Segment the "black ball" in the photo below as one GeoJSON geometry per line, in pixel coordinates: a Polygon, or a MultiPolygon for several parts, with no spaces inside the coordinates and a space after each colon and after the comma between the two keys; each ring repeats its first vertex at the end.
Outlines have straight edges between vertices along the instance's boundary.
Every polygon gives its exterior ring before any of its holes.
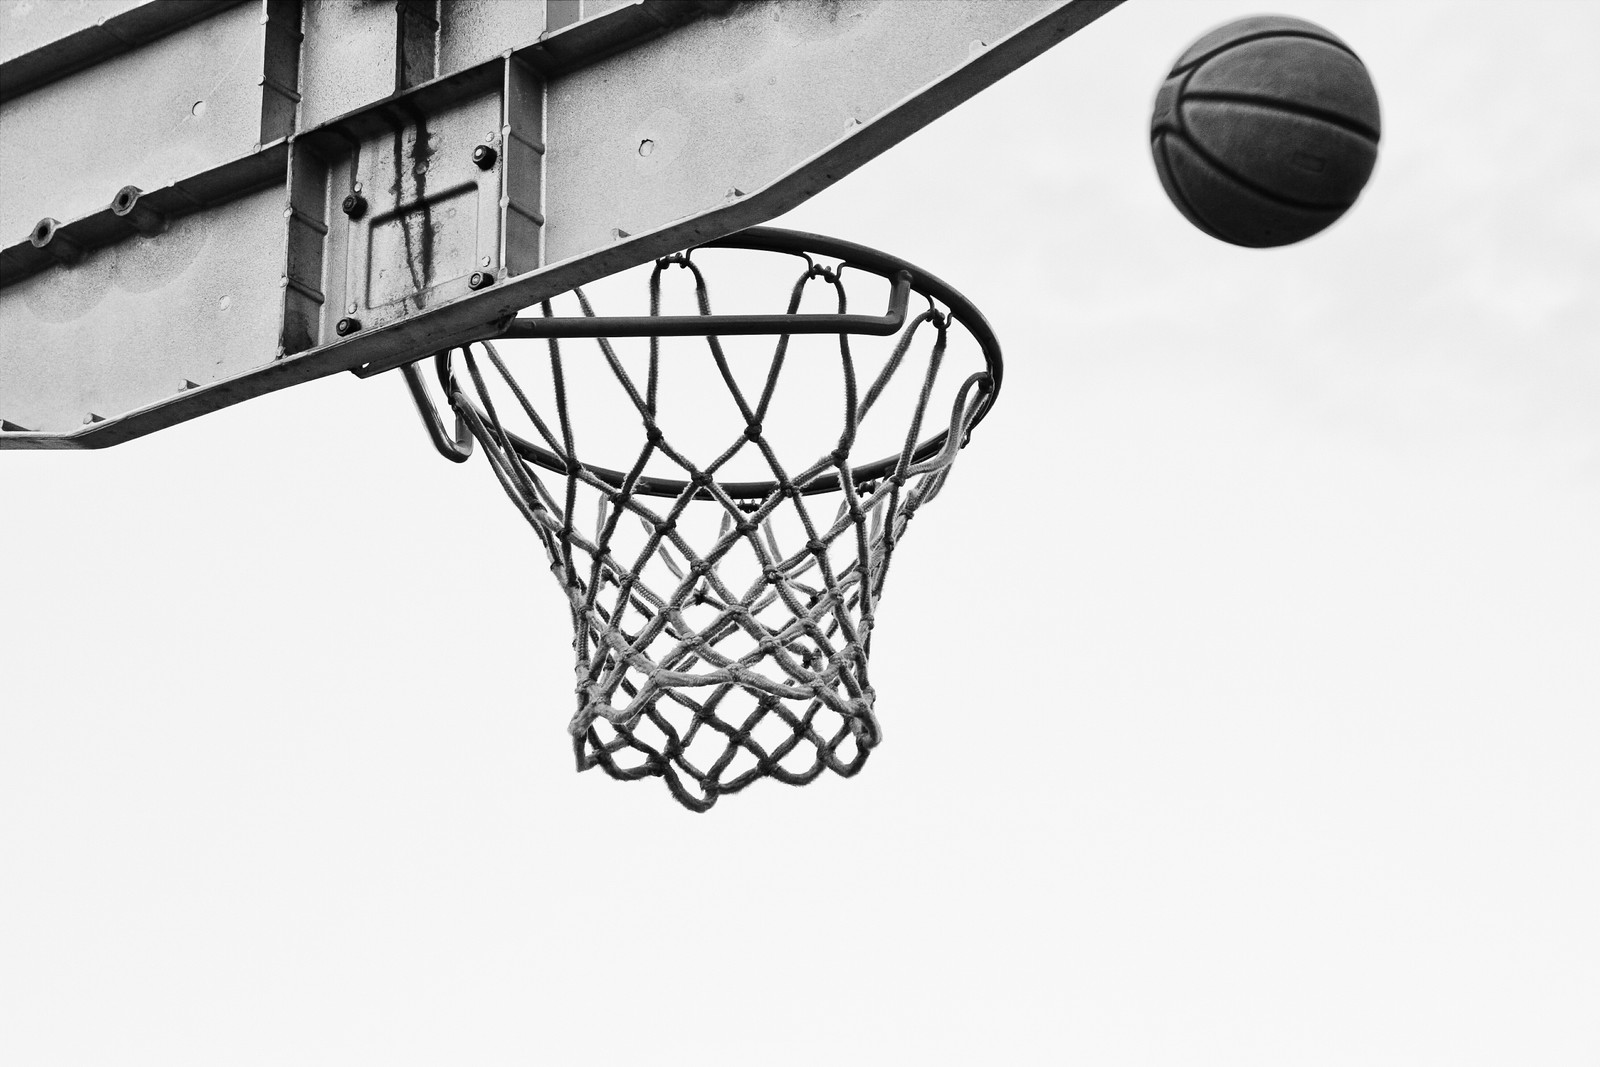
{"type": "Polygon", "coordinates": [[[1295,18],[1268,15],[1240,19],[1205,34],[1182,54],[1156,96],[1151,128],[1152,150],[1161,184],[1176,207],[1196,226],[1217,239],[1247,247],[1274,247],[1301,241],[1333,223],[1353,204],[1373,171],[1380,134],[1378,95],[1363,63],[1343,41],[1315,24],[1295,18]]]}

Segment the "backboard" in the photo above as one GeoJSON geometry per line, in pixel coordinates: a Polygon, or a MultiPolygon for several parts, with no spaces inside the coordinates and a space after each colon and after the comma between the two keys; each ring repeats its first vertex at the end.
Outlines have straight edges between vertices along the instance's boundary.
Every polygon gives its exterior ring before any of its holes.
{"type": "Polygon", "coordinates": [[[0,448],[90,448],[115,444],[255,396],[346,369],[375,374],[495,331],[521,308],[605,275],[758,224],[789,209],[1114,7],[1116,0],[633,0],[75,0],[4,0],[0,15],[0,448]]]}

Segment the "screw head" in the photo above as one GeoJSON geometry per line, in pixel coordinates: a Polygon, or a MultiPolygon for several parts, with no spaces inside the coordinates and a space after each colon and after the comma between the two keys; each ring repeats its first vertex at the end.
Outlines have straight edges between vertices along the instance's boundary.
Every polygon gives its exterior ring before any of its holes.
{"type": "Polygon", "coordinates": [[[343,199],[341,206],[342,212],[352,219],[358,219],[364,215],[368,206],[365,198],[358,193],[351,193],[343,199]]]}
{"type": "Polygon", "coordinates": [[[495,280],[494,273],[485,271],[477,271],[472,274],[469,279],[469,287],[474,290],[481,289],[493,284],[495,280]]]}
{"type": "Polygon", "coordinates": [[[347,317],[339,320],[336,325],[336,332],[341,336],[346,336],[357,331],[362,327],[359,321],[353,318],[347,317]]]}
{"type": "Polygon", "coordinates": [[[482,170],[488,170],[494,166],[498,157],[497,151],[491,145],[481,144],[473,149],[471,156],[473,163],[482,170]]]}

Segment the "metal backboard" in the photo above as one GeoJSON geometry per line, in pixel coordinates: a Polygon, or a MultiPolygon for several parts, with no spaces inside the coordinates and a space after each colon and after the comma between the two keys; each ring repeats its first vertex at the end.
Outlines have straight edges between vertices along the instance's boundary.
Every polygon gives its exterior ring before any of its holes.
{"type": "Polygon", "coordinates": [[[540,299],[678,249],[738,231],[786,211],[1115,6],[1114,0],[635,0],[147,0],[4,0],[0,19],[0,447],[97,447],[117,443],[254,396],[345,369],[374,374],[493,331],[496,324],[540,299]]]}

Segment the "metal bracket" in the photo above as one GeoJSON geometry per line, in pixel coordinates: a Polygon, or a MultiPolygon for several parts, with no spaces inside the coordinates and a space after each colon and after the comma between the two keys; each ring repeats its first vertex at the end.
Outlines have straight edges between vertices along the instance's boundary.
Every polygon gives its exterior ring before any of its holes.
{"type": "Polygon", "coordinates": [[[465,462],[473,453],[474,441],[465,422],[458,413],[454,440],[446,433],[438,411],[428,394],[417,362],[400,367],[407,385],[430,438],[435,447],[445,458],[457,463],[465,462]]]}
{"type": "Polygon", "coordinates": [[[603,317],[599,316],[514,318],[495,335],[494,339],[698,336],[822,334],[859,334],[887,336],[898,332],[905,323],[912,280],[909,270],[895,273],[887,310],[881,315],[818,313],[730,315],[637,316],[603,317]]]}
{"type": "MultiPolygon", "coordinates": [[[[898,332],[906,321],[912,278],[910,271],[900,270],[894,276],[888,306],[883,315],[847,314],[795,314],[646,316],[602,317],[598,316],[521,318],[510,319],[495,338],[776,335],[830,333],[887,336],[898,332]]],[[[458,413],[454,438],[446,433],[439,411],[428,394],[417,363],[407,363],[400,368],[428,434],[437,451],[452,462],[465,462],[473,453],[473,437],[458,413]]],[[[451,386],[441,365],[441,383],[447,391],[451,386]]]]}

